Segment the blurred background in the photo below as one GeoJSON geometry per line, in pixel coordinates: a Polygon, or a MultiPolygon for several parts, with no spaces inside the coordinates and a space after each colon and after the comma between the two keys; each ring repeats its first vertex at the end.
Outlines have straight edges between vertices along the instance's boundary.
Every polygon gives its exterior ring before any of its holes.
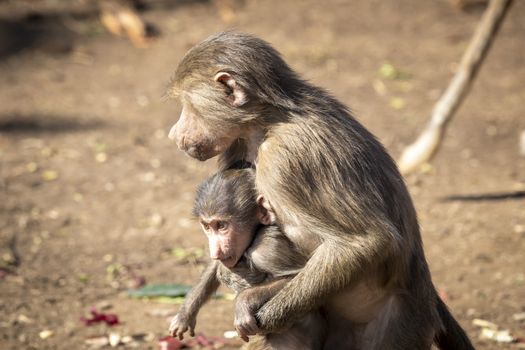
{"type": "MultiPolygon", "coordinates": [[[[272,43],[304,78],[326,88],[351,107],[358,119],[384,143],[394,157],[420,133],[435,103],[453,75],[486,5],[484,1],[412,0],[380,1],[144,0],[132,2],[81,0],[2,0],[0,10],[0,349],[75,349],[102,348],[177,349],[181,345],[166,340],[168,320],[176,311],[181,298],[168,298],[161,292],[150,298],[132,298],[127,291],[145,286],[195,283],[207,260],[206,241],[190,211],[196,185],[215,170],[215,160],[201,163],[184,156],[166,136],[180,111],[178,103],[162,97],[178,61],[189,48],[213,33],[229,28],[250,32],[272,43]]],[[[525,157],[519,154],[519,136],[525,128],[525,1],[514,2],[470,92],[450,126],[444,144],[434,161],[406,178],[419,215],[427,257],[437,289],[479,349],[515,349],[525,347],[525,157]]],[[[203,338],[186,346],[197,348],[209,341],[209,348],[237,349],[241,343],[235,339],[224,339],[224,332],[232,329],[232,305],[228,293],[204,306],[196,325],[203,338]]]]}

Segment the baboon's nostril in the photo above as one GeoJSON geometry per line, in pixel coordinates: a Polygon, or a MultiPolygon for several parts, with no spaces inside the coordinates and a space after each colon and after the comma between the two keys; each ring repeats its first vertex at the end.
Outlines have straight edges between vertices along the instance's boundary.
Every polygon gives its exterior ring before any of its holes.
{"type": "Polygon", "coordinates": [[[186,150],[186,137],[183,135],[180,139],[178,144],[179,148],[179,149],[184,150],[186,150]]]}

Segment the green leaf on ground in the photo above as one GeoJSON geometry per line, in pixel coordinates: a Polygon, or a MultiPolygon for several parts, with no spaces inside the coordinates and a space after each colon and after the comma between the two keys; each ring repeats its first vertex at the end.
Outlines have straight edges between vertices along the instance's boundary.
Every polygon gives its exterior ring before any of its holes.
{"type": "Polygon", "coordinates": [[[400,70],[389,63],[384,63],[380,67],[378,72],[380,77],[384,79],[395,80],[400,80],[407,79],[411,78],[411,74],[408,73],[400,70]]]}
{"type": "Polygon", "coordinates": [[[159,284],[157,285],[147,285],[142,288],[138,289],[128,290],[128,295],[132,297],[145,297],[149,298],[164,297],[169,297],[173,298],[178,297],[184,297],[190,290],[192,286],[180,284],[159,284]]]}

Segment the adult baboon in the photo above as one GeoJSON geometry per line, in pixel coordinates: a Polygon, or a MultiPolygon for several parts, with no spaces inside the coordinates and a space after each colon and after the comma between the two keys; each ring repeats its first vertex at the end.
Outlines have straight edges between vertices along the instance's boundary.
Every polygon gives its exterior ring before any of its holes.
{"type": "MultiPolygon", "coordinates": [[[[170,137],[176,139],[178,146],[192,157],[203,160],[219,155],[219,168],[226,169],[239,160],[256,163],[256,187],[274,211],[279,224],[289,239],[310,258],[305,267],[271,299],[255,312],[259,328],[256,332],[274,332],[284,328],[321,305],[327,305],[328,333],[325,349],[429,349],[434,341],[444,349],[473,349],[468,338],[439,298],[433,285],[424,255],[416,214],[409,194],[394,162],[374,136],[352,117],[347,108],[325,91],[299,78],[268,43],[251,35],[227,32],[212,36],[190,50],[178,66],[169,91],[181,99],[183,109],[180,118],[170,131],[170,137]],[[340,327],[348,331],[349,337],[341,337],[340,327]]],[[[241,293],[252,293],[256,286],[241,293]]],[[[244,319],[244,315],[236,314],[237,319],[244,319]]]]}

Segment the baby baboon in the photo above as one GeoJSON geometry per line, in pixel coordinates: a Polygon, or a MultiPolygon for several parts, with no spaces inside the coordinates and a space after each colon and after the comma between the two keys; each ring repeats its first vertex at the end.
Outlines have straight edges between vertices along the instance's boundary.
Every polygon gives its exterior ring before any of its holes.
{"type": "MultiPolygon", "coordinates": [[[[199,186],[193,210],[194,217],[198,218],[209,242],[210,255],[213,260],[204,271],[197,285],[192,289],[178,313],[173,319],[170,326],[170,334],[181,339],[187,330],[193,336],[198,311],[204,303],[217,289],[221,282],[238,293],[253,286],[260,286],[252,293],[244,294],[236,303],[236,308],[260,307],[278,292],[291,277],[299,272],[308,260],[275,225],[265,226],[272,224],[272,213],[257,203],[253,169],[233,169],[219,172],[205,181],[199,186]]],[[[267,334],[256,342],[259,349],[322,349],[325,323],[318,312],[312,311],[286,331],[267,334]]],[[[258,328],[253,314],[255,310],[237,311],[249,319],[240,320],[236,325],[239,333],[247,342],[247,334],[252,334],[258,328]]]]}
{"type": "MultiPolygon", "coordinates": [[[[417,217],[412,201],[397,167],[380,142],[354,118],[346,107],[324,90],[301,79],[268,43],[251,35],[232,32],[216,34],[192,48],[183,58],[176,71],[169,92],[182,100],[182,111],[179,120],[172,128],[169,136],[177,141],[178,146],[192,157],[203,160],[219,155],[219,169],[227,169],[237,161],[246,161],[256,165],[256,188],[273,210],[283,232],[308,259],[306,265],[273,297],[263,305],[236,310],[236,320],[250,319],[241,313],[253,309],[258,328],[247,333],[275,332],[323,305],[327,307],[328,332],[325,349],[429,349],[434,341],[443,349],[473,349],[469,339],[438,296],[432,281],[424,254],[417,217]]],[[[256,286],[240,293],[252,293],[256,286]]]]}

